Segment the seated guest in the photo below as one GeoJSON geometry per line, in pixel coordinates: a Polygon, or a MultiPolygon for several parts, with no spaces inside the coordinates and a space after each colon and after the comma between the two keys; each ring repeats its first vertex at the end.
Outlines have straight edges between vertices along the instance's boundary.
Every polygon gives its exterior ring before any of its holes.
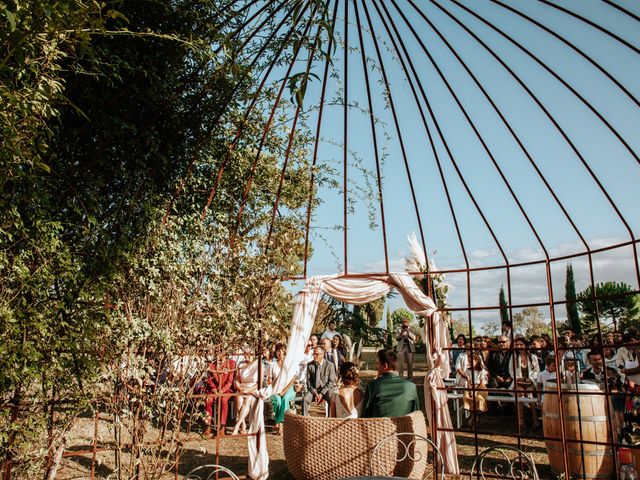
{"type": "Polygon", "coordinates": [[[208,421],[208,425],[204,432],[205,436],[211,436],[211,426],[215,424],[213,416],[213,407],[215,401],[220,409],[219,420],[220,418],[220,430],[217,435],[225,435],[225,429],[228,413],[228,405],[230,397],[222,394],[228,394],[233,392],[233,387],[236,367],[235,362],[231,359],[219,356],[217,360],[208,367],[207,376],[205,387],[205,393],[209,394],[206,398],[205,405],[208,421]]]}
{"type": "Polygon", "coordinates": [[[529,350],[534,354],[535,354],[538,360],[539,368],[540,373],[545,369],[545,359],[549,351],[544,351],[542,347],[543,342],[542,338],[538,336],[533,336],[529,343],[529,350]]]}
{"type": "Polygon", "coordinates": [[[498,349],[490,354],[487,366],[490,374],[489,384],[489,388],[510,388],[513,382],[513,379],[509,370],[511,363],[511,353],[509,350],[509,341],[507,337],[502,334],[498,339],[498,349]]]}
{"type": "MultiPolygon", "coordinates": [[[[515,340],[514,344],[515,348],[515,361],[509,365],[510,369],[510,377],[515,378],[516,396],[520,398],[531,398],[531,392],[535,392],[536,382],[539,372],[539,365],[536,355],[531,353],[526,342],[526,339],[521,337],[515,340]],[[513,363],[515,363],[515,370],[513,364],[513,363]]],[[[521,428],[525,428],[524,415],[524,402],[517,402],[519,423],[521,428]]],[[[535,403],[528,403],[533,419],[532,428],[537,428],[539,424],[535,409],[535,403]]]]}
{"type": "Polygon", "coordinates": [[[344,355],[343,357],[338,350],[334,350],[332,340],[326,338],[320,339],[320,346],[324,352],[324,359],[329,362],[333,364],[336,372],[340,371],[339,370],[339,366],[345,361],[344,355]]]}
{"type": "Polygon", "coordinates": [[[309,362],[313,361],[313,352],[317,344],[317,336],[314,343],[316,343],[314,346],[313,335],[307,343],[304,351],[303,358],[300,363],[299,366],[297,377],[296,391],[301,391],[306,384],[306,376],[307,366],[309,362]]]}
{"type": "Polygon", "coordinates": [[[489,353],[488,346],[482,336],[476,336],[473,340],[473,351],[478,353],[483,361],[485,366],[488,361],[489,353]]]}
{"type": "Polygon", "coordinates": [[[618,330],[614,330],[613,333],[613,343],[616,350],[623,345],[623,337],[622,333],[618,330]]]}
{"type": "MultiPolygon", "coordinates": [[[[275,433],[280,434],[282,430],[282,424],[284,416],[289,404],[295,397],[295,392],[293,385],[297,379],[295,376],[283,389],[270,397],[275,417],[275,433]]],[[[272,361],[269,365],[269,371],[267,383],[272,386],[279,376],[283,366],[286,353],[286,349],[284,343],[277,343],[275,347],[274,357],[272,361]]]]}
{"type": "Polygon", "coordinates": [[[313,357],[313,361],[308,364],[307,368],[306,391],[303,398],[303,402],[302,411],[303,415],[307,415],[309,411],[309,407],[312,401],[319,404],[324,401],[330,404],[331,397],[336,387],[336,371],[333,363],[328,361],[324,357],[325,351],[319,346],[314,349],[313,357]]]}
{"type": "Polygon", "coordinates": [[[508,320],[502,323],[501,334],[509,339],[512,335],[513,326],[511,321],[508,320]]]}
{"type": "Polygon", "coordinates": [[[611,368],[617,369],[616,356],[615,348],[610,345],[605,345],[603,348],[603,361],[606,367],[611,368]]]}
{"type": "Polygon", "coordinates": [[[415,411],[419,410],[419,402],[416,385],[412,382],[401,378],[396,371],[397,365],[397,356],[394,351],[381,349],[376,354],[376,368],[379,376],[367,385],[364,398],[363,417],[393,417],[406,415],[415,411]]]}
{"type": "Polygon", "coordinates": [[[269,365],[272,356],[271,351],[269,347],[265,346],[262,350],[260,358],[260,361],[262,365],[262,376],[259,388],[261,388],[267,385],[268,376],[269,372],[269,365]]]}
{"type": "Polygon", "coordinates": [[[544,391],[557,391],[557,389],[545,386],[545,383],[549,380],[553,380],[558,381],[558,377],[556,369],[555,359],[555,355],[552,353],[546,356],[545,363],[545,370],[541,371],[538,375],[536,382],[538,394],[538,404],[541,405],[544,401],[544,391]]]}
{"type": "MultiPolygon", "coordinates": [[[[622,338],[622,344],[617,348],[616,357],[616,364],[619,371],[624,374],[623,369],[637,361],[637,359],[631,345],[635,340],[630,334],[626,333],[622,338]]],[[[615,337],[615,331],[614,334],[615,337]]]]}
{"type": "Polygon", "coordinates": [[[578,362],[578,368],[581,373],[586,367],[586,354],[583,342],[582,336],[574,335],[571,340],[571,344],[572,350],[568,351],[566,355],[572,355],[578,362]]]}
{"type": "Polygon", "coordinates": [[[632,337],[632,341],[625,347],[620,347],[618,350],[617,360],[619,363],[619,369],[620,373],[625,375],[625,380],[629,380],[637,384],[640,383],[640,369],[638,351],[640,348],[640,344],[632,337]],[[624,363],[620,365],[620,352],[626,349],[626,353],[624,356],[624,363]]]}
{"type": "Polygon", "coordinates": [[[581,373],[579,370],[579,363],[577,359],[571,358],[566,355],[565,356],[561,365],[561,372],[563,383],[575,384],[578,383],[581,378],[581,373]]]}
{"type": "Polygon", "coordinates": [[[465,373],[468,380],[468,387],[474,389],[465,391],[463,398],[463,409],[470,413],[469,420],[469,426],[473,428],[477,425],[477,412],[487,412],[487,398],[488,394],[486,388],[489,378],[489,374],[485,367],[484,362],[479,352],[474,351],[469,358],[469,363],[468,368],[465,373]]]}
{"type": "Polygon", "coordinates": [[[544,353],[543,355],[545,359],[548,354],[553,353],[553,342],[548,334],[547,335],[546,333],[541,335],[541,347],[544,353]]]}
{"type": "Polygon", "coordinates": [[[565,365],[566,361],[570,359],[574,361],[578,362],[578,360],[574,350],[572,349],[573,345],[571,337],[567,335],[564,335],[558,338],[558,362],[561,369],[561,373],[565,371],[565,365]]]}
{"type": "Polygon", "coordinates": [[[609,385],[609,390],[617,390],[621,385],[620,376],[617,369],[604,366],[602,355],[599,351],[593,350],[588,353],[588,355],[590,366],[583,373],[583,380],[590,380],[603,385],[605,381],[605,367],[606,369],[607,384],[609,385]]]}
{"type": "MultiPolygon", "coordinates": [[[[240,394],[249,394],[253,392],[257,389],[258,373],[258,369],[259,361],[254,359],[252,350],[246,349],[243,358],[238,364],[235,379],[235,391],[240,394]]],[[[233,432],[234,435],[241,433],[246,433],[246,425],[245,420],[256,398],[250,394],[246,396],[239,396],[235,397],[237,406],[238,416],[233,432]]]]}
{"type": "Polygon", "coordinates": [[[453,347],[451,351],[451,365],[455,365],[457,360],[458,356],[465,351],[466,338],[464,334],[459,334],[456,339],[456,347],[453,347]]]}
{"type": "Polygon", "coordinates": [[[335,334],[331,341],[332,343],[332,352],[338,352],[338,360],[339,360],[338,364],[339,368],[345,360],[346,356],[346,352],[345,348],[343,344],[342,337],[340,334],[335,334]]]}
{"type": "Polygon", "coordinates": [[[357,368],[352,362],[344,362],[340,369],[340,386],[333,398],[330,408],[330,416],[341,418],[358,418],[362,413],[364,393],[360,385],[360,380],[357,368]]]}
{"type": "Polygon", "coordinates": [[[466,387],[468,383],[468,379],[465,373],[468,367],[468,360],[470,352],[468,345],[465,345],[465,351],[461,352],[458,356],[456,362],[454,366],[456,377],[456,386],[466,387]]]}
{"type": "Polygon", "coordinates": [[[607,333],[603,335],[603,339],[604,345],[609,346],[615,350],[614,341],[614,337],[613,332],[607,332],[607,333]]]}

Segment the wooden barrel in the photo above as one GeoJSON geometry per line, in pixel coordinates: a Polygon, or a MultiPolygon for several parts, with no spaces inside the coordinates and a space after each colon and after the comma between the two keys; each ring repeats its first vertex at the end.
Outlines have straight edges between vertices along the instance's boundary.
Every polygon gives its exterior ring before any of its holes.
{"type": "MultiPolygon", "coordinates": [[[[596,385],[587,383],[575,385],[562,384],[562,396],[565,432],[567,443],[565,447],[561,441],[545,440],[551,468],[555,474],[564,473],[563,451],[566,447],[568,455],[569,479],[612,479],[615,474],[615,460],[612,447],[600,445],[571,442],[568,440],[580,440],[594,442],[611,443],[615,439],[609,430],[607,412],[613,412],[609,399],[601,394],[602,390],[596,385]],[[609,411],[605,405],[609,400],[609,411]]],[[[559,404],[555,381],[548,381],[545,386],[543,409],[543,428],[545,437],[562,438],[562,433],[559,412],[559,404]]],[[[613,414],[612,417],[613,428],[615,433],[616,427],[613,414]]]]}

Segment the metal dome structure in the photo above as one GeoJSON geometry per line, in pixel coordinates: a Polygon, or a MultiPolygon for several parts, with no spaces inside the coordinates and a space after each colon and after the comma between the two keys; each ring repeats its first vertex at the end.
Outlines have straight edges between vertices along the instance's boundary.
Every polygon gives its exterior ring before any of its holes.
{"type": "MultiPolygon", "coordinates": [[[[286,180],[292,138],[302,129],[311,136],[308,152],[310,204],[299,212],[306,224],[303,275],[285,280],[301,280],[315,275],[342,272],[346,277],[405,269],[406,235],[415,231],[432,274],[445,275],[450,286],[446,312],[467,324],[469,333],[499,317],[498,289],[504,287],[509,318],[526,308],[540,308],[553,331],[554,349],[559,352],[558,325],[566,317],[565,270],[570,261],[580,290],[591,289],[595,301],[598,283],[613,281],[630,285],[625,295],[634,296],[640,291],[638,186],[640,179],[640,9],[635,2],[616,0],[578,2],[485,0],[323,0],[262,2],[230,1],[229,35],[243,42],[237,53],[253,67],[254,100],[246,106],[247,116],[268,91],[271,115],[263,127],[265,137],[276,122],[287,124],[291,134],[281,164],[280,184],[274,198],[271,224],[278,214],[280,193],[286,180]]],[[[595,306],[597,338],[617,320],[602,317],[595,306]]],[[[226,166],[222,163],[202,215],[215,205],[216,189],[226,166]]],[[[253,181],[250,174],[238,205],[238,222],[253,181]]],[[[230,140],[232,147],[242,138],[244,124],[240,122],[230,140]]],[[[493,433],[473,430],[476,452],[484,437],[493,433]]],[[[613,415],[609,415],[608,432],[615,430],[613,415]]],[[[255,145],[257,163],[263,144],[255,145]]],[[[583,450],[588,441],[574,440],[583,450]]],[[[564,452],[565,471],[570,460],[564,452]]],[[[563,426],[562,441],[569,439],[563,426]]]]}

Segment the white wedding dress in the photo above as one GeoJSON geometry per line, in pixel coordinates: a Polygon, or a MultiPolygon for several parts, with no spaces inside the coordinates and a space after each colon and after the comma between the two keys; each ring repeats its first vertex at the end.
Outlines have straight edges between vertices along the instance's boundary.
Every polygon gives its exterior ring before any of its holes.
{"type": "Polygon", "coordinates": [[[337,418],[358,418],[362,412],[364,396],[361,398],[360,402],[356,405],[350,410],[343,404],[343,401],[339,394],[335,394],[335,409],[337,418]]]}

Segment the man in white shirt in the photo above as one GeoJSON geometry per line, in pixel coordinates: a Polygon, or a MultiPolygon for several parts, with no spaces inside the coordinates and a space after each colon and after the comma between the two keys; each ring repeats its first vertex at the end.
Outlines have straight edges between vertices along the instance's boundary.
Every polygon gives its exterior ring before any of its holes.
{"type": "Polygon", "coordinates": [[[335,335],[339,333],[336,329],[336,324],[334,321],[330,321],[328,325],[328,329],[322,334],[321,339],[321,340],[326,338],[327,339],[332,340],[335,335]]]}
{"type": "Polygon", "coordinates": [[[616,390],[621,386],[620,377],[616,369],[603,366],[604,365],[601,351],[595,350],[591,350],[588,355],[589,356],[590,366],[583,373],[583,379],[593,381],[599,384],[604,384],[605,378],[605,374],[611,390],[616,390]]]}

